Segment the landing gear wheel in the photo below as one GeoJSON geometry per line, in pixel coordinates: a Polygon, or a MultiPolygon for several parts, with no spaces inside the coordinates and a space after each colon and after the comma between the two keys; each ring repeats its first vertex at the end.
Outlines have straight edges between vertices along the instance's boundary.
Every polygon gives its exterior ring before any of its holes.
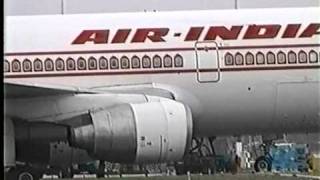
{"type": "Polygon", "coordinates": [[[27,167],[17,167],[13,169],[12,169],[8,172],[6,176],[6,180],[39,180],[41,177],[41,173],[38,172],[34,170],[30,167],[26,166],[27,167]]]}
{"type": "Polygon", "coordinates": [[[63,178],[73,178],[74,174],[73,172],[73,168],[71,167],[69,168],[68,168],[64,170],[61,171],[61,173],[60,177],[63,178]]]}
{"type": "Polygon", "coordinates": [[[269,159],[264,156],[259,157],[255,162],[254,167],[254,168],[256,172],[264,172],[271,171],[271,163],[269,159]]]}
{"type": "Polygon", "coordinates": [[[19,180],[34,180],[34,179],[33,175],[29,172],[23,172],[19,174],[18,179],[19,180]]]}
{"type": "Polygon", "coordinates": [[[174,166],[176,173],[176,175],[183,175],[184,173],[184,167],[182,163],[180,162],[176,162],[175,161],[174,166]]]}

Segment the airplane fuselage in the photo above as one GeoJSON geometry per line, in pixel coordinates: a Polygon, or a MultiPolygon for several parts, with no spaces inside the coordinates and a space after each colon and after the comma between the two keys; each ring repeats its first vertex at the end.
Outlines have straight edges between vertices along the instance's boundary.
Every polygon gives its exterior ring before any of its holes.
{"type": "Polygon", "coordinates": [[[320,127],[320,93],[319,89],[320,67],[320,19],[318,8],[291,9],[225,10],[221,11],[134,13],[114,14],[12,17],[7,18],[5,30],[5,79],[14,82],[23,82],[92,88],[146,84],[151,83],[158,87],[173,92],[177,100],[186,103],[191,107],[194,118],[194,135],[199,136],[228,135],[295,132],[318,132],[320,127]]]}

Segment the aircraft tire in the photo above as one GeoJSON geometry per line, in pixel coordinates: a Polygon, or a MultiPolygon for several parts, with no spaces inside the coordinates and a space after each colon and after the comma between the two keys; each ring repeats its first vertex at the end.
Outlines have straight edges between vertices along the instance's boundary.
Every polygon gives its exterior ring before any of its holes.
{"type": "Polygon", "coordinates": [[[176,163],[175,166],[176,175],[185,175],[186,173],[185,169],[184,164],[180,164],[176,163]]]}
{"type": "Polygon", "coordinates": [[[71,168],[67,168],[67,169],[61,171],[61,178],[73,178],[74,174],[72,167],[71,168]]]}
{"type": "Polygon", "coordinates": [[[32,169],[32,168],[28,166],[25,166],[21,167],[17,167],[12,169],[8,172],[6,174],[6,180],[39,180],[41,178],[42,174],[32,169]]]}

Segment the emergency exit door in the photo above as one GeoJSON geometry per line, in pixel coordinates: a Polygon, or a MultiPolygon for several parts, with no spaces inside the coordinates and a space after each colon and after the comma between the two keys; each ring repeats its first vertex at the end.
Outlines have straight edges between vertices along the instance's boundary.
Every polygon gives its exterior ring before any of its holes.
{"type": "Polygon", "coordinates": [[[195,49],[196,67],[196,71],[197,81],[200,83],[211,83],[218,82],[220,79],[220,70],[219,57],[219,53],[218,44],[214,41],[199,41],[195,43],[195,49]]]}

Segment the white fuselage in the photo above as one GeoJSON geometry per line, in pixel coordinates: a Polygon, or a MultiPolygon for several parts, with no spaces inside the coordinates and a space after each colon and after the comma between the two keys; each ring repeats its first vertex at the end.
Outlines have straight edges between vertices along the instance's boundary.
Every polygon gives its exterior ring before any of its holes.
{"type": "Polygon", "coordinates": [[[5,69],[5,79],[11,81],[83,87],[95,87],[119,85],[132,85],[148,83],[155,83],[164,88],[177,92],[181,89],[191,94],[194,98],[191,103],[187,96],[177,98],[190,106],[194,115],[194,131],[197,136],[232,135],[258,133],[307,132],[320,131],[320,94],[319,90],[320,70],[320,8],[292,8],[286,9],[224,10],[139,13],[60,15],[17,17],[5,17],[5,69]],[[45,62],[49,58],[53,63],[53,69],[45,62]],[[99,63],[102,56],[109,66],[99,63]],[[65,68],[56,63],[58,59],[63,61],[65,68]],[[25,59],[30,59],[31,69],[29,66],[25,59]],[[159,56],[161,63],[157,62],[159,56]],[[15,60],[20,63],[14,64],[15,60]],[[81,64],[84,59],[85,65],[81,64]],[[40,62],[41,66],[35,63],[40,62]]]}

